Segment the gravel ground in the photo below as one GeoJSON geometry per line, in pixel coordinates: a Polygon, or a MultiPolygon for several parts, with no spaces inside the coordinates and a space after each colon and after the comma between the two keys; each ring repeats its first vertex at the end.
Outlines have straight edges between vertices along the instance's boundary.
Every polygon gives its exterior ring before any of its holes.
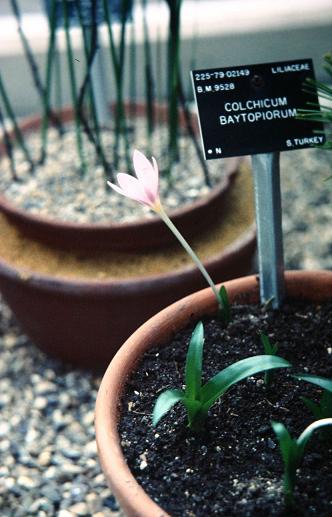
{"type": "MultiPolygon", "coordinates": [[[[121,515],[115,500],[107,487],[97,459],[93,422],[95,400],[101,377],[94,374],[76,370],[48,358],[22,335],[9,310],[2,301],[0,310],[0,513],[2,517],[48,516],[65,517],[83,516],[104,517],[121,515]]],[[[332,182],[323,182],[331,173],[332,153],[315,150],[285,152],[281,159],[284,214],[285,255],[287,268],[318,268],[332,269],[332,182]]]]}
{"type": "Polygon", "coordinates": [[[317,149],[305,149],[307,150],[287,152],[281,154],[281,180],[283,212],[284,250],[286,267],[290,269],[332,269],[332,180],[326,181],[332,174],[332,151],[325,151],[317,149]]]}

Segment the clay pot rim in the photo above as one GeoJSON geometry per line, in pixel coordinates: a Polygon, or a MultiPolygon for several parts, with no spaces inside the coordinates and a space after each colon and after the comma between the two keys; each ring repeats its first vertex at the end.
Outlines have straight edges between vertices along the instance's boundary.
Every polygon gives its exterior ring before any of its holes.
{"type": "MultiPolygon", "coordinates": [[[[216,303],[211,290],[207,288],[186,297],[174,303],[154,316],[133,333],[118,351],[111,362],[104,375],[97,396],[95,418],[96,437],[99,457],[103,470],[108,478],[112,477],[112,488],[121,505],[128,511],[130,516],[143,517],[171,517],[152,500],[138,483],[131,472],[123,456],[117,426],[119,414],[119,408],[118,404],[126,379],[141,356],[150,346],[155,345],[163,346],[177,330],[181,328],[191,320],[197,320],[203,315],[208,315],[216,312],[216,303]],[[164,328],[168,328],[162,340],[157,337],[164,328]],[[174,315],[178,315],[178,322],[172,326],[174,315]],[[191,311],[192,305],[196,303],[197,312],[191,311]]],[[[285,273],[286,289],[289,298],[309,298],[315,282],[323,285],[324,293],[321,299],[332,297],[332,271],[314,270],[316,271],[289,271],[285,273]],[[296,295],[298,289],[300,293],[296,295]]],[[[225,282],[231,300],[235,291],[247,293],[246,303],[259,299],[259,289],[258,278],[255,274],[245,277],[225,282]]],[[[315,299],[314,291],[311,299],[315,299]]]]}
{"type": "MultiPolygon", "coordinates": [[[[26,267],[16,267],[0,257],[0,268],[2,273],[11,278],[18,281],[28,281],[30,285],[35,285],[42,289],[48,290],[50,286],[55,290],[61,291],[65,289],[67,293],[71,292],[81,294],[86,291],[91,291],[92,288],[97,288],[96,296],[107,295],[111,288],[113,293],[126,291],[129,296],[131,291],[145,288],[151,291],[151,287],[158,291],[163,283],[166,287],[171,288],[173,280],[175,282],[178,278],[186,276],[190,277],[197,269],[195,265],[189,265],[183,268],[159,274],[118,278],[112,278],[109,280],[98,280],[82,278],[75,278],[39,273],[26,267]]],[[[245,232],[223,249],[221,253],[214,255],[204,262],[205,267],[208,269],[221,260],[229,260],[243,248],[251,245],[256,239],[256,226],[254,222],[245,232]]]]}
{"type": "MultiPolygon", "coordinates": [[[[49,216],[39,215],[25,210],[16,205],[3,194],[0,193],[0,210],[9,215],[48,227],[52,230],[66,231],[71,230],[81,231],[85,232],[90,230],[99,231],[107,230],[116,232],[122,229],[130,230],[134,231],[137,227],[153,227],[159,224],[160,220],[157,216],[136,218],[136,220],[127,222],[111,223],[106,222],[98,223],[82,223],[66,221],[49,216]]],[[[168,215],[174,220],[184,217],[189,213],[193,213],[210,204],[220,196],[227,191],[230,185],[232,175],[246,157],[242,156],[224,159],[225,167],[225,173],[219,182],[206,194],[191,202],[186,203],[183,207],[168,210],[168,215]]],[[[22,131],[26,133],[34,131],[41,122],[41,115],[33,115],[24,119],[20,125],[22,131]]],[[[66,119],[73,110],[70,108],[64,108],[58,113],[66,119]]],[[[162,104],[159,109],[165,109],[162,104]]],[[[0,159],[2,154],[0,148],[0,159]]],[[[141,108],[140,103],[137,107],[141,108]]]]}

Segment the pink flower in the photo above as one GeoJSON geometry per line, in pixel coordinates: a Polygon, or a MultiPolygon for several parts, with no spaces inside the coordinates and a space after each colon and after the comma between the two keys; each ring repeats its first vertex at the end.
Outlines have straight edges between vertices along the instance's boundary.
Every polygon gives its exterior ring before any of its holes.
{"type": "Polygon", "coordinates": [[[160,204],[158,188],[159,190],[159,172],[156,160],[152,156],[152,164],[141,151],[135,150],[133,154],[133,162],[136,175],[136,178],[128,174],[122,173],[117,173],[117,178],[118,186],[108,181],[109,186],[119,193],[144,205],[149,206],[152,210],[157,211],[160,204]]]}
{"type": "Polygon", "coordinates": [[[108,181],[108,185],[117,192],[144,205],[146,205],[159,215],[159,216],[178,240],[193,260],[212,289],[216,297],[218,303],[221,310],[223,310],[223,302],[211,278],[203,265],[193,250],[177,229],[163,208],[159,198],[159,175],[158,166],[156,161],[152,156],[152,163],[146,158],[144,154],[135,149],[133,156],[133,160],[136,178],[128,174],[122,173],[117,174],[118,186],[108,181]]]}

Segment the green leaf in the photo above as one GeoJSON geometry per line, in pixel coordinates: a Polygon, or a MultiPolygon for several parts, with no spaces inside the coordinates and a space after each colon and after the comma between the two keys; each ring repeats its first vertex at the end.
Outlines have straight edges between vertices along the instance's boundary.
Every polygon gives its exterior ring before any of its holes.
{"type": "Polygon", "coordinates": [[[299,450],[300,457],[302,457],[304,452],[304,449],[307,443],[311,437],[314,431],[320,428],[325,426],[332,425],[332,418],[327,418],[319,420],[318,420],[309,425],[301,434],[297,440],[297,443],[299,450]]]}
{"type": "Polygon", "coordinates": [[[286,466],[288,465],[292,454],[292,451],[296,445],[295,441],[293,440],[284,424],[279,422],[271,421],[272,428],[276,435],[278,440],[283,460],[286,466]]]}
{"type": "Polygon", "coordinates": [[[167,390],[160,394],[156,401],[153,411],[152,418],[152,425],[156,426],[160,419],[178,402],[183,400],[185,396],[183,390],[174,389],[170,389],[172,390],[167,390]]]}
{"type": "Polygon", "coordinates": [[[286,506],[293,505],[293,495],[296,479],[296,470],[299,464],[301,457],[300,458],[297,442],[290,435],[286,427],[281,423],[272,421],[271,424],[274,431],[277,437],[284,465],[283,488],[284,489],[285,501],[286,506]]]}
{"type": "Polygon", "coordinates": [[[223,284],[220,288],[218,295],[220,307],[220,316],[227,325],[230,321],[231,308],[228,295],[227,290],[223,284]]]}
{"type": "Polygon", "coordinates": [[[309,374],[301,374],[299,375],[293,375],[293,377],[297,378],[297,379],[306,381],[316,385],[332,393],[332,380],[327,378],[309,374]]]}
{"type": "Polygon", "coordinates": [[[186,358],[185,375],[185,384],[186,382],[185,394],[186,398],[193,400],[199,400],[200,396],[202,372],[202,360],[204,341],[204,328],[202,322],[199,322],[196,326],[192,334],[186,358]]]}
{"type": "Polygon", "coordinates": [[[310,399],[306,397],[302,396],[300,398],[306,406],[316,419],[319,419],[323,417],[322,413],[322,409],[321,406],[310,399]]]}
{"type": "Polygon", "coordinates": [[[190,428],[194,428],[198,431],[202,426],[200,425],[204,419],[201,419],[197,416],[200,414],[202,406],[201,402],[191,399],[187,398],[183,398],[183,403],[187,409],[188,425],[190,428]],[[200,421],[198,425],[195,425],[197,420],[199,420],[200,421]]]}
{"type": "Polygon", "coordinates": [[[332,417],[332,395],[329,391],[325,390],[324,391],[321,398],[320,404],[322,415],[322,417],[327,418],[328,418],[332,417]]]}
{"type": "Polygon", "coordinates": [[[271,422],[272,427],[278,439],[282,456],[284,463],[284,486],[285,500],[286,504],[293,504],[293,493],[296,480],[296,470],[299,466],[304,454],[304,450],[305,446],[315,430],[328,425],[332,425],[332,418],[328,418],[315,421],[304,430],[297,440],[293,439],[284,425],[279,422],[271,422]]]}
{"type": "Polygon", "coordinates": [[[204,385],[201,390],[201,398],[202,404],[208,408],[223,394],[226,392],[229,387],[247,377],[258,373],[264,371],[276,368],[290,367],[292,365],[289,362],[277,356],[265,355],[257,355],[239,361],[229,366],[217,374],[204,385]]]}
{"type": "Polygon", "coordinates": [[[263,345],[265,353],[265,354],[270,355],[275,355],[278,349],[278,346],[275,344],[272,345],[269,338],[266,334],[262,333],[260,335],[261,341],[263,345]]]}

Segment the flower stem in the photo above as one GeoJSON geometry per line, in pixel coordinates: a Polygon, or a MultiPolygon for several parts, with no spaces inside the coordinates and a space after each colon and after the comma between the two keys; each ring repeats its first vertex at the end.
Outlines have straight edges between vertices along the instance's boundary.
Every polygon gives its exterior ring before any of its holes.
{"type": "Polygon", "coordinates": [[[163,221],[169,228],[192,259],[196,265],[211,288],[216,298],[219,308],[221,308],[221,302],[219,294],[216,287],[209,274],[196,254],[167,215],[162,206],[160,205],[155,209],[156,213],[160,216],[163,221]]]}

